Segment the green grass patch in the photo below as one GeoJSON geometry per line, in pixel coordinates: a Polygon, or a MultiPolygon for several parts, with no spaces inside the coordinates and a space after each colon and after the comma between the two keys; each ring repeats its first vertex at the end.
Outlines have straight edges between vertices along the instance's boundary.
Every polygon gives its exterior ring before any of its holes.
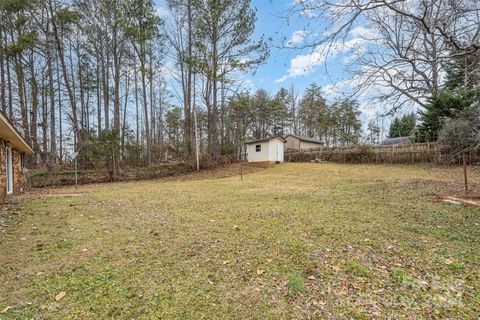
{"type": "Polygon", "coordinates": [[[411,275],[406,271],[402,268],[398,267],[392,270],[391,274],[394,280],[397,284],[401,285],[409,279],[411,278],[411,275]]]}
{"type": "Polygon", "coordinates": [[[345,269],[349,272],[357,276],[362,277],[367,277],[371,274],[370,273],[369,269],[360,262],[357,260],[355,260],[351,259],[353,260],[348,260],[345,264],[345,269]]]}
{"type": "Polygon", "coordinates": [[[296,294],[303,293],[305,290],[305,278],[299,273],[292,273],[288,275],[288,280],[287,285],[290,294],[296,294]]]}

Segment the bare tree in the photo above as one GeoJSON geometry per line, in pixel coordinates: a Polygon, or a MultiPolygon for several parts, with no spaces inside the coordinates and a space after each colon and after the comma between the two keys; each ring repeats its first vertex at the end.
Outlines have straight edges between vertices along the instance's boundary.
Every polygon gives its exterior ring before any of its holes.
{"type": "Polygon", "coordinates": [[[178,76],[177,81],[181,84],[184,119],[184,144],[187,157],[191,156],[193,151],[192,144],[192,121],[191,117],[192,111],[193,77],[195,60],[194,53],[194,44],[193,40],[194,26],[195,22],[193,17],[198,5],[194,0],[170,0],[169,5],[172,10],[173,18],[173,24],[169,26],[168,39],[171,46],[178,71],[178,76]]]}
{"type": "Polygon", "coordinates": [[[390,112],[409,104],[416,104],[424,107],[428,98],[437,94],[441,88],[445,64],[451,59],[451,50],[442,37],[429,33],[421,28],[417,28],[415,23],[397,14],[389,14],[382,9],[371,13],[368,25],[369,31],[361,37],[365,44],[361,49],[356,59],[352,59],[350,67],[355,70],[355,79],[354,89],[361,93],[368,91],[371,99],[375,99],[382,104],[391,106],[390,112]]]}
{"type": "Polygon", "coordinates": [[[355,75],[352,81],[354,94],[361,94],[374,88],[377,100],[385,105],[392,106],[394,110],[408,104],[424,105],[427,98],[438,93],[441,88],[445,63],[454,57],[472,53],[480,49],[480,3],[475,0],[414,0],[410,1],[398,0],[300,0],[295,2],[287,16],[298,15],[307,22],[307,29],[320,20],[326,31],[312,30],[302,47],[310,47],[318,54],[325,56],[338,54],[338,46],[352,45],[352,33],[361,29],[365,32],[359,38],[363,41],[357,41],[354,46],[357,53],[349,67],[355,75]]]}

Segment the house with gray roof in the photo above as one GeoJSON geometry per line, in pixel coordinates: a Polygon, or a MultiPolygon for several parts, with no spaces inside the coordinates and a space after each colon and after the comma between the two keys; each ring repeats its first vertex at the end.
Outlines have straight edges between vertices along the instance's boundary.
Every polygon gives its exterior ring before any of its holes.
{"type": "Polygon", "coordinates": [[[290,134],[285,137],[286,142],[285,145],[285,149],[288,150],[295,150],[308,149],[317,148],[323,146],[324,146],[324,142],[321,141],[317,139],[308,137],[304,137],[292,134],[290,134]]]}
{"type": "Polygon", "coordinates": [[[380,145],[397,145],[412,144],[414,137],[410,136],[404,136],[406,137],[401,137],[389,138],[385,139],[380,145]]]}

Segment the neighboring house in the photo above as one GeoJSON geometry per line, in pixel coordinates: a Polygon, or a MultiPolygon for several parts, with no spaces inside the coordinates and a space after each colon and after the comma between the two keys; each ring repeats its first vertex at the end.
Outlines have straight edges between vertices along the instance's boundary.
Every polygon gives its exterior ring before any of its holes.
{"type": "Polygon", "coordinates": [[[246,142],[247,148],[247,162],[284,162],[284,147],[285,139],[279,136],[269,138],[263,139],[246,142]]]}
{"type": "Polygon", "coordinates": [[[296,135],[290,134],[285,137],[286,140],[285,147],[286,150],[291,149],[297,150],[304,149],[318,148],[319,147],[324,146],[324,142],[321,141],[317,139],[298,136],[296,135]]]}
{"type": "Polygon", "coordinates": [[[4,202],[7,197],[13,194],[24,192],[26,185],[24,163],[25,154],[30,155],[34,152],[28,144],[7,118],[4,113],[0,111],[0,202],[4,202]]]}
{"type": "Polygon", "coordinates": [[[407,144],[411,144],[413,140],[413,137],[409,136],[405,136],[407,137],[403,137],[389,138],[385,139],[380,145],[398,145],[407,144]]]}

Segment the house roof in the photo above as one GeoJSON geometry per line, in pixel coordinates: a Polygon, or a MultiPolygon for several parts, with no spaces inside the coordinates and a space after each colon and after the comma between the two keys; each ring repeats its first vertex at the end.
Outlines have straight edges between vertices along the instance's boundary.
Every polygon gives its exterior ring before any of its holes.
{"type": "Polygon", "coordinates": [[[251,144],[256,143],[269,141],[273,139],[277,138],[283,141],[283,142],[287,142],[286,141],[283,137],[279,136],[271,136],[273,137],[268,137],[263,139],[259,139],[245,142],[245,144],[251,144]]]}
{"type": "Polygon", "coordinates": [[[292,134],[290,134],[286,137],[290,136],[294,137],[302,141],[307,142],[321,144],[322,144],[323,146],[324,142],[314,138],[304,137],[292,134]]]}
{"type": "Polygon", "coordinates": [[[388,138],[384,140],[381,144],[382,145],[389,145],[406,144],[411,144],[412,142],[413,137],[409,136],[406,136],[404,137],[388,138]]]}
{"type": "Polygon", "coordinates": [[[4,113],[0,111],[0,138],[7,141],[16,149],[21,152],[28,154],[33,154],[34,152],[33,150],[22,136],[18,131],[8,119],[4,113]]]}

